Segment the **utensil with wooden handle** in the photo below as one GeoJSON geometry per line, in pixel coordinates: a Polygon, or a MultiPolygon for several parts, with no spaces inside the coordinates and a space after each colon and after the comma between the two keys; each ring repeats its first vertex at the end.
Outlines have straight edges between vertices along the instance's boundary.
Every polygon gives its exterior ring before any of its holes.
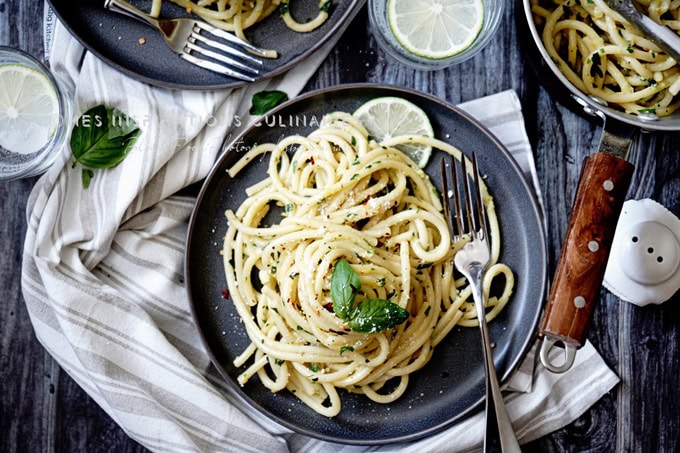
{"type": "Polygon", "coordinates": [[[577,349],[584,344],[602,283],[616,226],[635,167],[626,160],[635,128],[612,121],[604,127],[598,151],[585,159],[565,239],[540,330],[543,340],[540,350],[540,358],[543,365],[554,372],[564,372],[572,366],[577,349]],[[550,353],[556,348],[563,348],[562,360],[550,353]]]}

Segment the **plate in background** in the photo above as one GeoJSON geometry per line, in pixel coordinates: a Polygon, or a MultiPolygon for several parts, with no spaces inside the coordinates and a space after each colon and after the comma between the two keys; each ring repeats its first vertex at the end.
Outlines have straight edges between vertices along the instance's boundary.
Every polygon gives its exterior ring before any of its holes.
{"type": "MultiPolygon", "coordinates": [[[[171,88],[186,89],[222,89],[243,86],[246,82],[200,68],[182,59],[169,48],[157,30],[135,19],[107,10],[103,7],[104,0],[80,2],[61,0],[48,0],[62,23],[85,47],[102,60],[125,74],[149,84],[171,88]],[[145,44],[139,44],[139,38],[145,38],[145,44]]],[[[278,59],[265,59],[263,75],[257,80],[267,79],[288,70],[315,52],[337,33],[342,33],[366,0],[335,0],[333,4],[328,20],[314,32],[300,33],[290,30],[276,12],[261,22],[246,30],[245,34],[252,43],[260,47],[275,49],[280,53],[278,59]]],[[[318,12],[318,0],[305,0],[290,8],[293,15],[299,18],[314,17],[318,12]]],[[[183,17],[189,15],[182,7],[164,0],[161,17],[183,17]]],[[[143,11],[150,11],[151,0],[140,0],[132,2],[143,11]]]]}

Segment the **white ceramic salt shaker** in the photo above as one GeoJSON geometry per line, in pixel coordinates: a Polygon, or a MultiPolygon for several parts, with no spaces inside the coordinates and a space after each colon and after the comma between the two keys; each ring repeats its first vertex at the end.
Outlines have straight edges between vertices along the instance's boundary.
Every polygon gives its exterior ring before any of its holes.
{"type": "Polygon", "coordinates": [[[618,221],[604,278],[604,286],[621,299],[640,306],[651,304],[659,304],[667,300],[680,289],[680,220],[662,205],[651,199],[625,201],[618,221]]]}

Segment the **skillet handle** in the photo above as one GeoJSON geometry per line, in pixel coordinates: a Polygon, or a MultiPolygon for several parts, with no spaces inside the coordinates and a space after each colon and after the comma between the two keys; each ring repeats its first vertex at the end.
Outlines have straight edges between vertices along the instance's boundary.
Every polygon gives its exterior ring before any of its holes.
{"type": "MultiPolygon", "coordinates": [[[[540,331],[540,335],[544,338],[540,356],[544,366],[555,372],[567,371],[572,364],[576,350],[584,344],[605,271],[613,236],[634,169],[633,165],[624,159],[605,152],[597,152],[585,160],[567,231],[540,331]],[[549,349],[560,343],[566,351],[561,365],[556,365],[549,356],[549,349]]],[[[630,145],[631,138],[627,138],[627,149],[630,145]]]]}

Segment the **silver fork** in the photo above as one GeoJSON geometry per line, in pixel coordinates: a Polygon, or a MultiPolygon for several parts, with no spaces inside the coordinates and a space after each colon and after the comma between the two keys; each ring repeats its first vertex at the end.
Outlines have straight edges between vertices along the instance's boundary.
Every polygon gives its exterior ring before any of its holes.
{"type": "Polygon", "coordinates": [[[495,369],[485,314],[485,302],[482,284],[482,276],[490,261],[489,239],[487,233],[486,221],[476,156],[473,152],[472,157],[473,188],[467,175],[466,166],[467,158],[461,154],[460,170],[464,196],[461,204],[461,198],[456,160],[448,154],[441,161],[441,173],[443,188],[443,200],[444,212],[454,242],[462,240],[464,235],[469,235],[469,241],[455,254],[454,261],[456,267],[467,279],[471,285],[482,339],[486,381],[486,421],[484,445],[484,451],[521,452],[520,448],[504,403],[495,369]],[[455,211],[452,217],[450,199],[452,199],[455,211]]]}
{"type": "Polygon", "coordinates": [[[263,61],[234,46],[240,47],[260,56],[264,56],[264,51],[242,40],[234,35],[213,26],[203,21],[187,18],[165,19],[155,19],[124,0],[106,0],[104,6],[109,10],[130,16],[148,24],[158,29],[171,49],[184,59],[194,64],[209,70],[242,80],[253,82],[260,71],[256,68],[263,65],[263,61]],[[214,37],[220,38],[222,41],[215,40],[214,37]]]}

